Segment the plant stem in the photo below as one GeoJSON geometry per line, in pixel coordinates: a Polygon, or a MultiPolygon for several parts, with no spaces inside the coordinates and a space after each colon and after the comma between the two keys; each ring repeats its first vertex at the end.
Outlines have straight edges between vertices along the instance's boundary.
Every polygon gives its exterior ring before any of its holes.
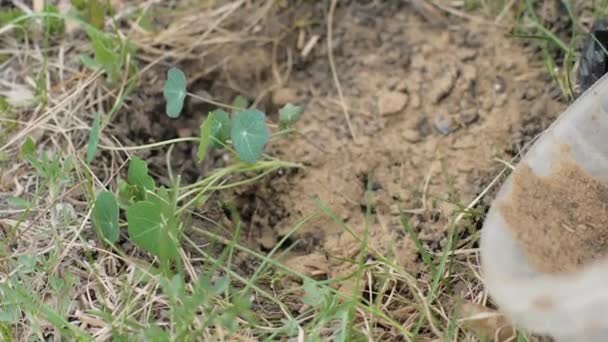
{"type": "Polygon", "coordinates": [[[183,138],[178,138],[149,144],[136,146],[126,147],[118,147],[102,145],[97,145],[102,149],[116,151],[131,151],[149,149],[161,147],[167,145],[179,143],[184,142],[198,142],[200,138],[194,137],[185,137],[183,138]]]}

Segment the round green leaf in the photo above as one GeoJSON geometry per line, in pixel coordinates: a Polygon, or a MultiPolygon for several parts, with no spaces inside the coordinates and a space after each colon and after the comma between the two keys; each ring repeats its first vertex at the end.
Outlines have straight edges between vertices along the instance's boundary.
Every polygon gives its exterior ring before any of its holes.
{"type": "Polygon", "coordinates": [[[269,139],[269,133],[265,123],[265,115],[258,110],[250,109],[235,114],[231,130],[231,136],[232,142],[240,159],[247,163],[253,164],[259,159],[263,152],[265,146],[269,139]]]}
{"type": "Polygon", "coordinates": [[[178,255],[177,243],[175,233],[176,222],[174,217],[167,218],[162,216],[162,208],[158,202],[142,201],[133,204],[127,210],[128,233],[131,240],[139,247],[155,255],[162,261],[174,260],[178,255]]]}
{"type": "Polygon", "coordinates": [[[102,237],[113,243],[117,241],[119,237],[119,208],[115,197],[112,192],[104,191],[97,195],[94,208],[93,217],[94,223],[101,234],[102,237]]]}
{"type": "Polygon", "coordinates": [[[187,92],[186,89],[186,78],[183,72],[179,69],[172,67],[167,71],[167,79],[164,86],[163,92],[166,102],[166,113],[171,118],[177,118],[180,114],[183,108],[184,100],[187,92]]]}

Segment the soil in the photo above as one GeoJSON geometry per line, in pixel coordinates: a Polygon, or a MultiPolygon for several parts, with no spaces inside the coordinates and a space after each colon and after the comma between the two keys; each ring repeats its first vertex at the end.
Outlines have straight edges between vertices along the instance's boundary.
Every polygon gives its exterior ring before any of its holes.
{"type": "Polygon", "coordinates": [[[576,271],[580,266],[605,256],[608,252],[608,185],[593,178],[573,161],[566,160],[555,166],[550,175],[545,177],[536,176],[529,166],[522,164],[513,175],[513,191],[507,203],[502,203],[499,207],[515,237],[521,242],[532,266],[541,272],[552,273],[576,271]]]}
{"type": "Polygon", "coordinates": [[[306,106],[303,119],[295,128],[301,133],[271,146],[272,154],[284,159],[305,163],[306,169],[288,177],[272,178],[265,183],[239,193],[242,207],[252,213],[251,238],[263,248],[274,245],[305,217],[320,209],[320,203],[335,215],[334,219],[322,214],[300,228],[292,239],[298,246],[285,257],[288,264],[309,264],[311,277],[322,269],[329,278],[348,276],[354,268],[352,261],[362,252],[359,240],[367,236],[370,250],[386,256],[408,272],[417,273],[424,265],[413,242],[407,235],[400,221],[400,211],[405,212],[418,236],[429,249],[437,249],[444,238],[454,214],[473,200],[503,166],[496,159],[509,160],[527,140],[548,125],[551,117],[559,113],[563,106],[541,91],[547,86],[521,47],[493,28],[467,23],[436,29],[406,9],[377,14],[349,9],[338,12],[334,51],[337,69],[356,139],[352,139],[332,78],[323,41],[311,61],[301,70],[295,70],[285,87],[300,95],[297,102],[306,106]],[[366,217],[367,202],[372,206],[372,217],[366,217]],[[351,230],[346,230],[335,218],[344,222],[351,230]]]}
{"type": "MultiPolygon", "coordinates": [[[[566,106],[557,99],[560,90],[545,75],[542,65],[530,62],[532,53],[493,24],[445,17],[439,24],[430,22],[406,4],[367,4],[353,0],[335,11],[332,51],[343,98],[342,102],[329,64],[325,6],[321,3],[303,2],[280,15],[273,15],[259,28],[260,34],[273,38],[274,45],[266,40],[233,43],[211,52],[205,50],[205,58],[182,61],[181,68],[198,77],[189,84],[190,91],[207,93],[217,100],[228,104],[239,94],[256,101],[256,106],[276,120],[276,110],[288,101],[305,107],[302,118],[289,138],[271,141],[268,153],[279,158],[303,164],[305,168],[298,170],[284,170],[252,186],[239,188],[232,194],[246,224],[245,243],[264,251],[269,250],[304,218],[323,209],[335,216],[319,215],[302,226],[288,239],[290,250],[283,254],[283,261],[309,276],[331,278],[348,275],[357,256],[382,254],[414,275],[424,267],[417,249],[400,222],[400,212],[404,213],[423,244],[432,251],[440,249],[453,216],[480,194],[504,166],[500,161],[512,159],[529,140],[544,129],[566,106]],[[311,18],[311,24],[296,30],[286,30],[298,18],[311,18]],[[361,250],[359,239],[368,238],[368,250],[361,250]]],[[[145,84],[159,84],[139,91],[132,98],[132,113],[118,117],[113,129],[117,135],[138,143],[194,135],[206,112],[215,108],[199,103],[188,102],[185,113],[178,121],[165,118],[161,87],[166,67],[147,73],[145,84]]],[[[174,172],[183,174],[185,181],[193,181],[209,170],[230,162],[230,155],[218,150],[202,165],[196,164],[196,146],[179,145],[170,156],[174,172]]],[[[152,150],[146,157],[159,180],[166,172],[166,156],[152,150]]]]}

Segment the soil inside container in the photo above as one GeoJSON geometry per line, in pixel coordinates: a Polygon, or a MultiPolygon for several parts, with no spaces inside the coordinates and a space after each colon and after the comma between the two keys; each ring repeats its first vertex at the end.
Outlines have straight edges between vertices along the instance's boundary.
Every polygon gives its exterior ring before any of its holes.
{"type": "Polygon", "coordinates": [[[564,160],[555,165],[549,176],[543,177],[537,176],[528,165],[522,163],[513,174],[513,188],[509,200],[499,204],[499,209],[515,237],[522,245],[533,268],[542,273],[557,273],[573,271],[581,266],[608,254],[608,184],[597,180],[579,166],[570,158],[560,158],[564,160]]]}

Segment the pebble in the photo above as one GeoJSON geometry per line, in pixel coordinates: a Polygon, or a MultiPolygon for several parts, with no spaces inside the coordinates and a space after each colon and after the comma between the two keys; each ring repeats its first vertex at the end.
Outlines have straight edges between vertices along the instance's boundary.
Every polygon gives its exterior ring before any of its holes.
{"type": "Polygon", "coordinates": [[[469,61],[475,59],[477,56],[477,50],[473,49],[462,49],[457,52],[457,54],[460,60],[463,62],[469,61]]]}
{"type": "Polygon", "coordinates": [[[503,77],[498,76],[494,84],[494,88],[495,92],[499,94],[504,93],[504,92],[506,88],[506,82],[503,77]]]}
{"type": "Polygon", "coordinates": [[[431,98],[435,104],[439,103],[443,99],[450,95],[455,84],[460,74],[460,72],[457,68],[453,67],[451,68],[447,68],[443,74],[433,83],[430,93],[431,98]]]}
{"type": "Polygon", "coordinates": [[[406,129],[406,130],[402,132],[402,136],[405,141],[412,143],[416,143],[421,141],[422,139],[420,132],[414,129],[406,129]]]}
{"type": "Polygon", "coordinates": [[[443,135],[447,135],[453,132],[458,129],[458,127],[453,119],[449,116],[443,114],[439,114],[435,117],[434,122],[435,128],[443,135]]]}
{"type": "Polygon", "coordinates": [[[472,124],[478,120],[479,118],[479,114],[477,110],[469,110],[471,111],[466,111],[459,115],[459,120],[461,124],[466,126],[472,124]]]}
{"type": "Polygon", "coordinates": [[[386,92],[380,95],[379,100],[379,109],[380,115],[388,115],[395,114],[399,112],[404,109],[408,101],[408,97],[406,94],[392,91],[393,92],[386,92]]]}
{"type": "Polygon", "coordinates": [[[272,95],[272,102],[276,105],[280,106],[289,103],[293,103],[297,101],[299,97],[297,89],[289,88],[282,88],[274,91],[272,95]]]}

